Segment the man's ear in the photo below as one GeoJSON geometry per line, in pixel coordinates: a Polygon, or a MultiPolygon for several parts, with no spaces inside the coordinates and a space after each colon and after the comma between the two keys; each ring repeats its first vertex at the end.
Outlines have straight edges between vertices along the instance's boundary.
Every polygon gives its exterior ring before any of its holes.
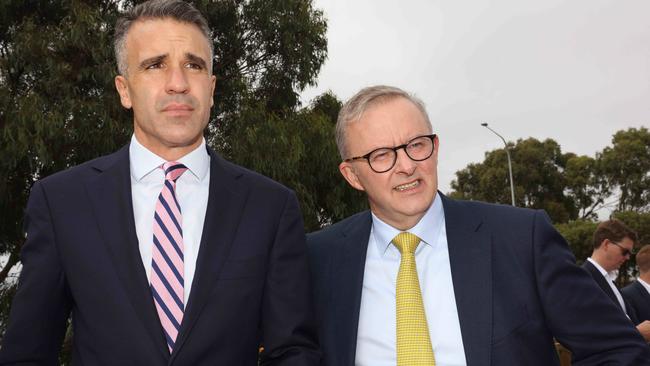
{"type": "Polygon", "coordinates": [[[611,244],[611,242],[608,238],[604,239],[601,243],[600,247],[599,248],[607,249],[609,248],[609,244],[611,244]]]}
{"type": "Polygon", "coordinates": [[[350,185],[354,188],[361,191],[366,191],[360,181],[354,168],[349,162],[344,162],[339,163],[339,171],[350,185]]]}
{"type": "Polygon", "coordinates": [[[433,141],[434,145],[434,153],[433,153],[436,164],[437,164],[438,160],[438,154],[440,146],[438,136],[436,135],[433,141]]]}
{"type": "Polygon", "coordinates": [[[216,77],[217,76],[213,75],[211,77],[212,88],[211,93],[210,107],[212,107],[214,104],[214,93],[216,85],[216,77]]]}
{"type": "Polygon", "coordinates": [[[126,108],[129,109],[132,107],[132,103],[129,92],[128,87],[127,81],[125,77],[121,75],[115,76],[115,86],[120,97],[121,104],[126,108]]]}

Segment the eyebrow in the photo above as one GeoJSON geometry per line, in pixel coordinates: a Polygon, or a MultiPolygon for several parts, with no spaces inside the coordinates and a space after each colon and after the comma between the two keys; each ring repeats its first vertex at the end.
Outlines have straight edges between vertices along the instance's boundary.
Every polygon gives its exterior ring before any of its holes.
{"type": "Polygon", "coordinates": [[[191,53],[185,53],[185,56],[188,61],[195,63],[202,67],[203,69],[207,69],[207,64],[205,60],[199,56],[195,55],[191,53]]]}
{"type": "Polygon", "coordinates": [[[139,69],[143,69],[150,65],[164,61],[168,56],[168,54],[162,54],[164,55],[160,55],[145,59],[139,65],[139,69]]]}
{"type": "MultiPolygon", "coordinates": [[[[169,54],[165,53],[167,54],[160,55],[145,59],[140,64],[138,68],[143,69],[150,65],[161,62],[168,58],[169,54]]],[[[197,64],[203,68],[207,70],[207,62],[203,58],[192,53],[185,53],[185,58],[189,61],[197,64]]]]}

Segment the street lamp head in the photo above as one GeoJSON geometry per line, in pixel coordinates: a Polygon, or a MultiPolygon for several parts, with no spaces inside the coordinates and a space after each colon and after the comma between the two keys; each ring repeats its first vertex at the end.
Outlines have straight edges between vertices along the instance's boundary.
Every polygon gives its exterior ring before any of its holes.
{"type": "Polygon", "coordinates": [[[499,134],[496,131],[489,127],[487,122],[484,122],[480,124],[489,130],[499,137],[503,141],[508,160],[509,175],[512,204],[512,206],[516,206],[516,204],[514,194],[514,185],[512,173],[512,165],[511,160],[510,153],[506,140],[499,134]]]}

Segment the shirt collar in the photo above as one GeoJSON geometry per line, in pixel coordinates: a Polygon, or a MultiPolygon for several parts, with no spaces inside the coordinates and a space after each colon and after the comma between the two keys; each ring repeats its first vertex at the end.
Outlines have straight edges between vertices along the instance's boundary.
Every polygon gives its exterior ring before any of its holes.
{"type": "MultiPolygon", "coordinates": [[[[438,194],[436,194],[432,203],[418,223],[412,228],[407,231],[419,237],[423,243],[433,247],[437,242],[438,237],[445,224],[444,216],[444,212],[441,201],[438,194]]],[[[372,212],[372,230],[377,247],[382,255],[386,252],[393,238],[402,231],[395,228],[381,220],[372,212]]]]}
{"type": "Polygon", "coordinates": [[[615,270],[608,272],[599,264],[594,260],[590,257],[586,259],[593,264],[599,271],[604,277],[611,281],[615,281],[618,276],[618,270],[615,270]]]}
{"type": "MultiPolygon", "coordinates": [[[[161,166],[166,160],[150,151],[140,143],[133,134],[129,148],[130,164],[130,171],[132,176],[135,180],[140,181],[161,166]]],[[[210,157],[207,152],[205,139],[203,137],[201,144],[194,150],[177,160],[177,162],[184,164],[197,180],[202,181],[207,175],[209,171],[210,157]]]]}

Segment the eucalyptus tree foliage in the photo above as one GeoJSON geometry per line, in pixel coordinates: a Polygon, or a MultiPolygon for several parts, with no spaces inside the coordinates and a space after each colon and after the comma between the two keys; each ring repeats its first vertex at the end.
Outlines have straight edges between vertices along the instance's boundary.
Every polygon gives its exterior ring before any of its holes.
{"type": "MultiPolygon", "coordinates": [[[[542,141],[532,138],[509,143],[512,159],[516,201],[518,206],[545,209],[556,224],[578,219],[596,221],[600,209],[608,207],[618,211],[650,212],[650,133],[646,127],[617,131],[613,137],[611,146],[607,146],[593,157],[577,155],[573,153],[563,153],[559,144],[550,138],[542,141]]],[[[456,173],[456,178],[451,185],[455,197],[480,200],[506,204],[510,201],[506,154],[504,149],[497,149],[486,153],[484,162],[471,164],[456,173]]]]}
{"type": "MultiPolygon", "coordinates": [[[[516,206],[545,209],[555,222],[563,222],[577,218],[577,208],[575,203],[566,193],[567,180],[563,173],[569,159],[575,155],[562,153],[561,148],[557,142],[551,139],[542,141],[532,138],[528,138],[509,145],[512,159],[512,167],[515,193],[516,206]]],[[[507,157],[504,148],[486,152],[485,159],[482,163],[473,163],[456,173],[456,179],[450,184],[453,191],[450,195],[454,197],[506,204],[510,203],[510,190],[507,157]]]]}
{"type": "Polygon", "coordinates": [[[650,132],[645,126],[638,129],[632,128],[616,132],[612,139],[612,145],[605,148],[596,156],[600,163],[600,169],[609,186],[613,187],[619,194],[617,211],[627,211],[650,212],[650,132]]]}

